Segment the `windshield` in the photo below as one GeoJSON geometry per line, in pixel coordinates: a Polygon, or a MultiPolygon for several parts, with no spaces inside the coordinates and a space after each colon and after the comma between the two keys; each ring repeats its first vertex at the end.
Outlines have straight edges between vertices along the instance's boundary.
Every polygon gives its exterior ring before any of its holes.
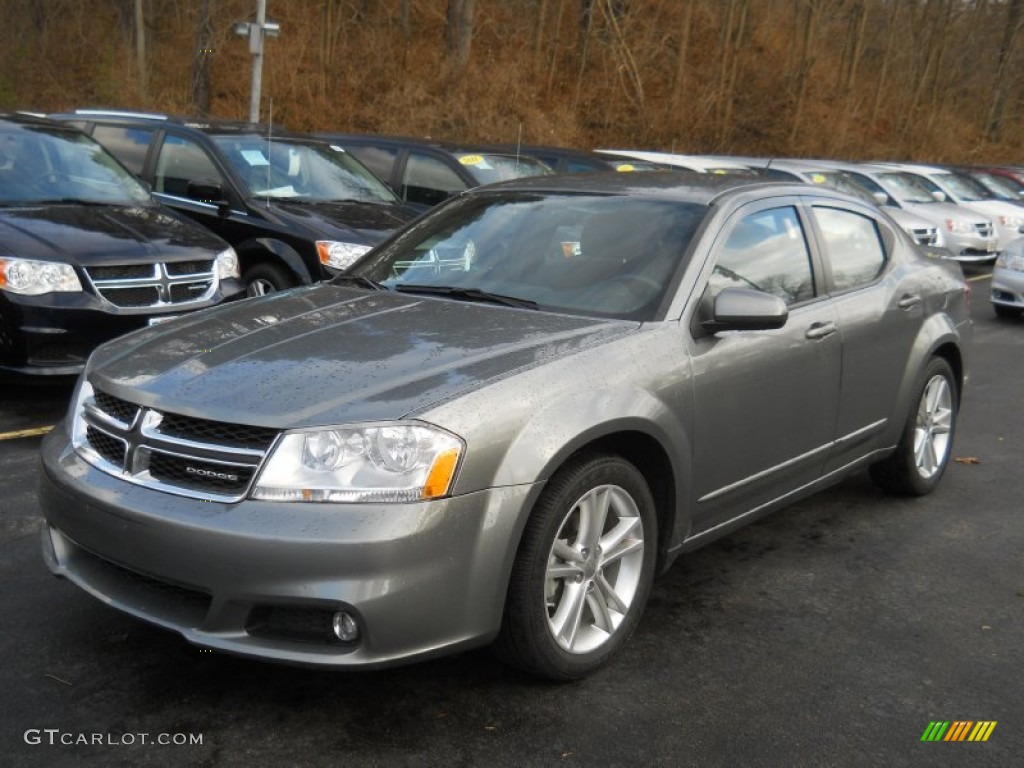
{"type": "Polygon", "coordinates": [[[549,166],[532,157],[486,153],[456,152],[455,156],[480,185],[506,180],[550,174],[554,173],[549,166]]]}
{"type": "Polygon", "coordinates": [[[97,143],[83,133],[44,126],[9,125],[0,125],[0,203],[30,204],[48,202],[70,202],[136,206],[152,201],[148,190],[97,143]]]}
{"type": "MultiPolygon", "coordinates": [[[[938,202],[929,188],[924,185],[922,178],[914,174],[899,172],[878,174],[878,179],[887,192],[899,201],[910,203],[933,203],[938,202]]],[[[941,191],[936,186],[933,191],[941,191]]]]}
{"type": "Polygon", "coordinates": [[[998,196],[1004,199],[1011,200],[1020,200],[1024,190],[1024,186],[1014,180],[1004,176],[999,176],[985,172],[973,172],[971,176],[977,180],[998,196]]]}
{"type": "Polygon", "coordinates": [[[969,202],[993,199],[992,193],[979,183],[967,177],[949,173],[934,176],[936,180],[958,201],[965,201],[969,202]]]}
{"type": "Polygon", "coordinates": [[[441,286],[454,296],[485,293],[535,304],[539,309],[602,317],[645,320],[654,318],[673,273],[681,264],[694,233],[707,210],[706,206],[673,201],[585,195],[505,193],[469,196],[443,208],[414,225],[389,246],[374,251],[350,270],[349,276],[365,277],[393,290],[436,293],[441,286]]]}
{"type": "Polygon", "coordinates": [[[872,192],[856,179],[843,171],[831,170],[820,170],[809,173],[809,178],[812,183],[820,184],[859,198],[874,205],[878,205],[879,201],[875,197],[872,192]]]}
{"type": "Polygon", "coordinates": [[[306,143],[251,134],[215,136],[214,140],[247,185],[252,197],[279,200],[314,202],[358,201],[376,203],[395,203],[398,199],[386,186],[357,160],[340,147],[326,143],[306,143]]]}

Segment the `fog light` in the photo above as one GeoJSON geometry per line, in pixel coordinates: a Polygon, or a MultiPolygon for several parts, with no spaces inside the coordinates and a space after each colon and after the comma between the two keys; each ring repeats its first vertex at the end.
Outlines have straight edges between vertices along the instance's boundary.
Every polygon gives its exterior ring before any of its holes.
{"type": "Polygon", "coordinates": [[[354,618],[348,613],[344,611],[339,611],[334,614],[332,624],[333,630],[337,638],[343,642],[353,642],[358,638],[359,632],[358,626],[354,618]]]}

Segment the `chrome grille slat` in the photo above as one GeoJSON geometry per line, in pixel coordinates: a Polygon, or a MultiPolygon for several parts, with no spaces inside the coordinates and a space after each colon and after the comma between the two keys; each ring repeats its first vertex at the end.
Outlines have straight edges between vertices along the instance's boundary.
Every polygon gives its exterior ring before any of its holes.
{"type": "Polygon", "coordinates": [[[82,400],[82,413],[78,415],[84,426],[80,437],[76,431],[76,446],[81,454],[97,468],[137,484],[176,494],[209,500],[231,502],[241,500],[247,493],[279,432],[269,428],[224,423],[176,414],[164,413],[155,409],[130,403],[86,384],[90,391],[82,400]]]}

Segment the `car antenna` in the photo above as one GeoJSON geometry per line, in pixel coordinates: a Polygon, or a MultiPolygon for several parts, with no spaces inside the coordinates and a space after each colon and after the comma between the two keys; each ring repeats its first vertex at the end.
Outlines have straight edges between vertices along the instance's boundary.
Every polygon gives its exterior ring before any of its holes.
{"type": "Polygon", "coordinates": [[[273,98],[269,99],[269,105],[267,129],[267,137],[266,158],[267,162],[266,171],[266,180],[265,184],[266,206],[270,208],[270,201],[271,197],[270,192],[271,168],[270,162],[271,152],[271,145],[273,118],[273,98]]]}
{"type": "Polygon", "coordinates": [[[518,125],[518,129],[516,149],[516,156],[515,173],[518,175],[519,162],[520,158],[521,145],[522,131],[522,122],[520,121],[518,125]]]}

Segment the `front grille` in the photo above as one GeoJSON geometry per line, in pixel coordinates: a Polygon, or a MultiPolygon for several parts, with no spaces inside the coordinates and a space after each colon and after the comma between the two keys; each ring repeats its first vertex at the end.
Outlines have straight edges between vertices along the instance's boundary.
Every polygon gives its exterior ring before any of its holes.
{"type": "Polygon", "coordinates": [[[938,239],[937,228],[916,228],[911,231],[913,239],[917,244],[931,246],[936,245],[938,239]]]}
{"type": "Polygon", "coordinates": [[[88,272],[93,281],[102,281],[152,278],[156,277],[156,266],[152,264],[131,264],[127,265],[103,266],[89,268],[88,272]]]}
{"type": "Polygon", "coordinates": [[[171,413],[134,404],[93,387],[85,381],[82,397],[82,412],[76,415],[73,440],[77,449],[93,466],[134,483],[182,495],[216,501],[236,501],[244,497],[278,434],[277,430],[256,426],[232,424],[171,413]]]}
{"type": "Polygon", "coordinates": [[[187,304],[207,300],[214,294],[218,285],[214,260],[193,260],[148,264],[106,265],[87,268],[86,272],[98,294],[113,305],[124,308],[158,307],[187,304]]]}
{"type": "Polygon", "coordinates": [[[974,225],[979,234],[984,237],[988,237],[992,236],[993,232],[993,226],[991,222],[987,222],[983,223],[974,225]]]}
{"type": "Polygon", "coordinates": [[[102,411],[113,418],[128,425],[132,423],[140,407],[135,405],[102,391],[94,390],[94,401],[96,406],[102,411]]]}
{"type": "Polygon", "coordinates": [[[162,483],[201,492],[230,496],[242,494],[247,489],[255,471],[255,467],[241,467],[234,465],[227,466],[217,463],[194,458],[162,453],[151,453],[149,461],[149,471],[152,477],[162,483]]]}
{"type": "Polygon", "coordinates": [[[203,260],[199,261],[171,262],[166,264],[167,273],[171,276],[182,276],[202,274],[212,274],[214,265],[213,260],[203,260]]]}
{"type": "Polygon", "coordinates": [[[277,431],[269,428],[233,424],[167,413],[158,428],[160,433],[171,437],[229,447],[252,448],[266,451],[276,436],[277,431]]]}
{"type": "Polygon", "coordinates": [[[129,308],[134,307],[144,307],[153,306],[159,303],[160,297],[157,287],[145,287],[111,288],[99,288],[99,292],[102,297],[116,306],[129,308]]]}
{"type": "Polygon", "coordinates": [[[98,454],[112,464],[124,466],[127,444],[124,440],[114,437],[94,427],[89,426],[86,433],[89,444],[98,454]]]}

